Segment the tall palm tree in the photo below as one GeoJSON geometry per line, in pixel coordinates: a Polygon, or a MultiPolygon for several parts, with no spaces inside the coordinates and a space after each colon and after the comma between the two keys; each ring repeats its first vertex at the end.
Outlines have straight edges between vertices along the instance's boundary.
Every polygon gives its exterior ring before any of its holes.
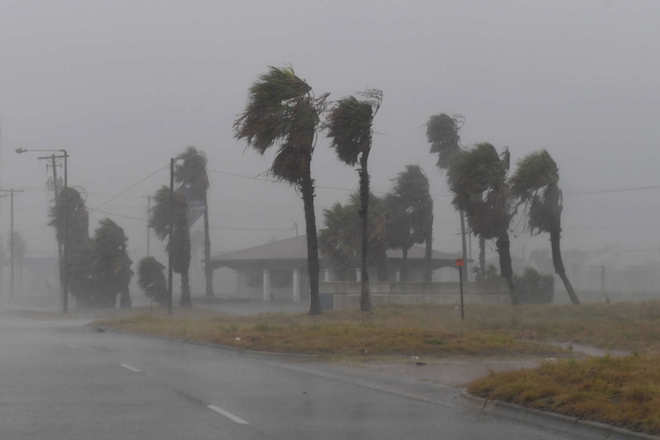
{"type": "Polygon", "coordinates": [[[310,314],[321,314],[319,292],[319,266],[317,232],[314,205],[314,181],[311,175],[311,162],[314,150],[317,130],[320,120],[320,115],[324,109],[327,93],[316,98],[307,82],[297,76],[292,68],[284,68],[270,67],[249,89],[248,104],[243,112],[234,123],[235,138],[246,140],[247,144],[262,154],[272,146],[277,145],[278,150],[270,170],[274,176],[295,186],[302,195],[305,215],[309,282],[310,282],[310,314]]]}
{"type": "Polygon", "coordinates": [[[189,271],[191,256],[190,233],[187,221],[187,206],[184,195],[180,192],[175,192],[172,206],[170,206],[170,193],[168,186],[162,186],[154,195],[154,201],[149,220],[149,225],[160,240],[169,239],[166,247],[168,254],[172,254],[172,267],[174,272],[180,274],[181,280],[181,289],[180,306],[191,307],[191,301],[189,275],[189,271]],[[170,231],[171,222],[174,228],[170,231]]]}
{"type": "MultiPolygon", "coordinates": [[[[207,159],[205,153],[193,146],[188,146],[184,152],[179,155],[174,175],[176,182],[181,184],[187,189],[186,194],[190,194],[196,201],[201,201],[203,205],[204,239],[204,260],[205,288],[206,296],[214,296],[212,282],[213,271],[210,261],[211,246],[209,226],[208,200],[207,195],[209,187],[209,181],[207,171],[207,159]]],[[[193,224],[188,224],[189,229],[193,224]]]]}
{"type": "Polygon", "coordinates": [[[467,219],[472,229],[480,238],[489,239],[496,239],[496,245],[499,258],[501,275],[507,282],[512,303],[517,304],[518,300],[514,287],[512,265],[510,251],[509,225],[515,213],[512,203],[511,191],[507,178],[507,165],[506,160],[500,157],[493,145],[486,143],[482,143],[469,150],[458,153],[452,160],[448,170],[447,176],[450,188],[454,195],[453,204],[467,215],[467,219]]]}
{"type": "Polygon", "coordinates": [[[528,224],[532,233],[538,233],[545,232],[550,234],[551,250],[554,270],[561,279],[573,304],[581,304],[570,281],[567,277],[562,257],[560,244],[561,236],[561,216],[563,208],[562,193],[558,185],[559,173],[557,164],[545,149],[528,155],[519,162],[515,173],[511,179],[513,195],[519,198],[521,202],[527,205],[529,215],[528,224]]]}
{"type": "MultiPolygon", "coordinates": [[[[448,115],[444,113],[440,113],[431,116],[427,122],[426,127],[427,140],[431,145],[430,152],[438,155],[437,165],[440,169],[447,170],[457,154],[461,152],[460,137],[459,131],[465,121],[463,115],[448,115]]],[[[465,221],[465,214],[463,210],[459,208],[459,213],[461,232],[462,258],[467,259],[467,245],[464,231],[466,230],[465,221]]],[[[480,236],[480,250],[485,248],[485,240],[480,236]]],[[[484,261],[484,254],[480,253],[480,262],[484,261]]],[[[485,270],[483,263],[480,268],[482,272],[485,270]]],[[[431,252],[427,245],[427,253],[431,252]]],[[[466,271],[465,265],[461,270],[466,271]]]]}
{"type": "Polygon", "coordinates": [[[361,241],[361,285],[360,308],[364,313],[371,310],[371,303],[368,278],[368,261],[369,233],[368,228],[369,184],[368,159],[373,143],[373,121],[382,103],[383,91],[376,89],[370,89],[360,94],[361,99],[351,96],[339,100],[330,111],[327,119],[328,136],[331,140],[331,145],[335,150],[340,160],[353,167],[359,162],[358,172],[359,176],[360,210],[359,214],[362,222],[361,241]]]}

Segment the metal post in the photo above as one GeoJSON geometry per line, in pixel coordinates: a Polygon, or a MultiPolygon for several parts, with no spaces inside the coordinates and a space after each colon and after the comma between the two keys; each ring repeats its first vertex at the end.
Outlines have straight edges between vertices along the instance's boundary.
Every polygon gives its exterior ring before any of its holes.
{"type": "Polygon", "coordinates": [[[146,238],[146,256],[150,256],[150,228],[149,221],[151,213],[151,196],[147,196],[147,217],[146,238]]]}
{"type": "Polygon", "coordinates": [[[174,225],[174,165],[175,159],[171,157],[170,164],[170,180],[169,203],[169,218],[170,224],[168,242],[168,313],[173,314],[173,267],[172,269],[173,261],[172,236],[174,225]]]}
{"type": "Polygon", "coordinates": [[[14,189],[9,189],[10,197],[10,298],[14,300],[15,288],[15,253],[14,212],[14,189]]]}
{"type": "Polygon", "coordinates": [[[463,268],[466,266],[460,266],[459,269],[459,278],[460,300],[460,306],[461,320],[464,320],[464,304],[463,283],[463,268]]]}

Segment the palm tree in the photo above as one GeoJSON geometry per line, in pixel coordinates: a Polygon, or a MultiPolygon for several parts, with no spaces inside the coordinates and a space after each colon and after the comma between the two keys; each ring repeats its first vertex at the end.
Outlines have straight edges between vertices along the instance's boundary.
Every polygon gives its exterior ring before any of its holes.
{"type": "Polygon", "coordinates": [[[317,130],[322,112],[328,95],[314,96],[311,87],[302,79],[297,76],[292,68],[284,68],[270,67],[249,89],[248,103],[244,111],[234,123],[235,138],[246,140],[247,144],[262,154],[272,146],[277,145],[278,150],[270,170],[274,176],[295,186],[302,195],[306,225],[308,270],[310,285],[310,306],[309,313],[313,315],[321,313],[319,293],[319,265],[316,221],[314,207],[314,181],[311,176],[311,162],[314,150],[317,130]]]}
{"type": "MultiPolygon", "coordinates": [[[[431,116],[427,122],[426,127],[427,140],[431,145],[430,152],[438,155],[437,165],[440,169],[447,170],[455,156],[461,152],[460,139],[460,129],[465,121],[463,115],[448,115],[444,113],[440,113],[431,116]]],[[[462,256],[463,260],[467,258],[467,245],[464,231],[466,230],[465,221],[465,214],[463,210],[459,209],[460,224],[461,230],[462,256]]],[[[484,239],[480,237],[480,269],[483,274],[485,262],[485,243],[484,239]]],[[[427,248],[427,254],[431,250],[427,248]]],[[[466,271],[466,267],[460,270],[466,271]]]]}
{"type": "Polygon", "coordinates": [[[460,210],[466,213],[468,221],[474,233],[484,239],[496,239],[496,245],[500,263],[500,272],[502,277],[506,279],[508,285],[512,303],[517,304],[518,302],[514,287],[510,249],[509,226],[515,212],[512,203],[509,184],[506,177],[507,173],[507,161],[499,156],[495,148],[490,143],[482,143],[469,150],[458,153],[452,160],[447,175],[450,188],[454,195],[453,204],[460,210]]]}
{"type": "Polygon", "coordinates": [[[519,162],[515,173],[511,179],[512,194],[519,198],[521,202],[526,204],[529,211],[528,224],[532,233],[538,233],[545,232],[550,234],[552,259],[555,272],[561,279],[573,304],[581,304],[566,273],[562,257],[560,244],[561,234],[561,216],[563,208],[562,193],[558,185],[559,177],[557,164],[545,149],[528,155],[519,162]]]}
{"type": "MultiPolygon", "coordinates": [[[[199,150],[193,146],[188,146],[186,150],[177,157],[177,163],[174,175],[176,182],[181,184],[187,190],[183,192],[196,201],[201,201],[203,205],[204,239],[204,260],[205,286],[206,296],[214,296],[212,282],[213,271],[212,266],[209,264],[211,249],[209,226],[208,200],[207,196],[209,185],[209,181],[207,171],[207,158],[203,151],[199,150]]],[[[193,224],[188,224],[189,229],[193,224]]]]}
{"type": "Polygon", "coordinates": [[[189,271],[191,256],[190,233],[187,221],[187,205],[184,195],[180,192],[175,192],[172,206],[170,206],[170,192],[168,187],[162,186],[154,196],[154,201],[149,220],[149,225],[154,231],[157,237],[161,240],[168,238],[167,249],[168,254],[171,254],[173,271],[180,274],[181,280],[181,289],[180,306],[191,307],[191,301],[189,275],[189,271]],[[173,228],[170,232],[170,224],[173,224],[173,228]]]}
{"type": "Polygon", "coordinates": [[[359,162],[359,177],[360,209],[359,214],[362,220],[361,243],[361,285],[360,308],[364,313],[371,310],[368,276],[368,211],[370,190],[369,185],[368,159],[373,143],[373,121],[382,103],[383,94],[381,90],[375,89],[370,89],[360,94],[362,99],[351,96],[339,100],[330,111],[327,122],[328,136],[331,140],[331,145],[335,150],[340,160],[353,167],[359,162]]]}

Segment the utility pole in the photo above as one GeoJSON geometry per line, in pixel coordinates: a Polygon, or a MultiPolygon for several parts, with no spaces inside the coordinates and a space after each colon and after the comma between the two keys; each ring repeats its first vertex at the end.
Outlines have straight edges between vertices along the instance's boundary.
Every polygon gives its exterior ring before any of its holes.
{"type": "Polygon", "coordinates": [[[467,274],[468,266],[467,244],[466,241],[466,234],[465,215],[463,210],[459,210],[460,218],[461,233],[462,251],[462,259],[465,264],[458,269],[464,274],[467,274]]]}
{"type": "MultiPolygon", "coordinates": [[[[63,264],[60,260],[60,277],[62,288],[62,309],[63,313],[68,313],[68,301],[69,261],[69,206],[64,206],[64,224],[63,255],[64,253],[63,264]]],[[[38,157],[41,160],[50,160],[53,166],[54,176],[54,188],[57,189],[56,171],[56,166],[55,159],[63,159],[64,163],[64,190],[68,195],[68,161],[69,155],[66,149],[62,148],[31,148],[20,147],[15,150],[17,154],[21,154],[29,152],[45,152],[60,153],[57,155],[52,153],[50,156],[38,157]]],[[[56,191],[56,198],[55,202],[56,212],[59,212],[59,198],[56,191]]]]}
{"type": "Polygon", "coordinates": [[[149,221],[151,213],[151,197],[149,194],[147,197],[147,216],[146,237],[146,256],[150,256],[150,228],[149,221]]]}
{"type": "Polygon", "coordinates": [[[174,168],[175,158],[170,158],[170,177],[169,200],[169,221],[168,254],[168,314],[173,314],[173,258],[172,239],[174,224],[174,168]]]}
{"type": "Polygon", "coordinates": [[[9,193],[10,201],[10,230],[9,234],[10,266],[10,298],[13,299],[15,295],[15,231],[14,224],[15,226],[14,215],[14,194],[17,193],[23,192],[23,190],[19,190],[12,188],[9,189],[0,189],[0,193],[1,192],[9,193]]]}

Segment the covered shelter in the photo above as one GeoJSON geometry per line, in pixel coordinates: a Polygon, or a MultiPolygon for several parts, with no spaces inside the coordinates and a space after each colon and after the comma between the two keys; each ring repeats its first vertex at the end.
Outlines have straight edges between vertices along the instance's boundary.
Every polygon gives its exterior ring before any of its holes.
{"type": "MultiPolygon", "coordinates": [[[[309,296],[309,284],[307,280],[307,253],[306,236],[296,236],[244,249],[217,254],[211,258],[212,269],[229,268],[237,273],[234,296],[238,298],[261,298],[265,301],[278,300],[290,300],[296,303],[309,296]]],[[[425,248],[421,246],[414,246],[408,251],[407,270],[409,282],[422,282],[425,268],[425,248]]],[[[395,282],[400,281],[400,271],[402,259],[402,250],[389,249],[387,253],[388,281],[395,282]]],[[[433,250],[431,262],[432,271],[444,267],[454,267],[458,255],[433,250]]],[[[338,279],[329,260],[320,253],[319,257],[321,282],[344,281],[338,279]]],[[[359,264],[354,264],[354,277],[347,281],[359,281],[359,264]]]]}

